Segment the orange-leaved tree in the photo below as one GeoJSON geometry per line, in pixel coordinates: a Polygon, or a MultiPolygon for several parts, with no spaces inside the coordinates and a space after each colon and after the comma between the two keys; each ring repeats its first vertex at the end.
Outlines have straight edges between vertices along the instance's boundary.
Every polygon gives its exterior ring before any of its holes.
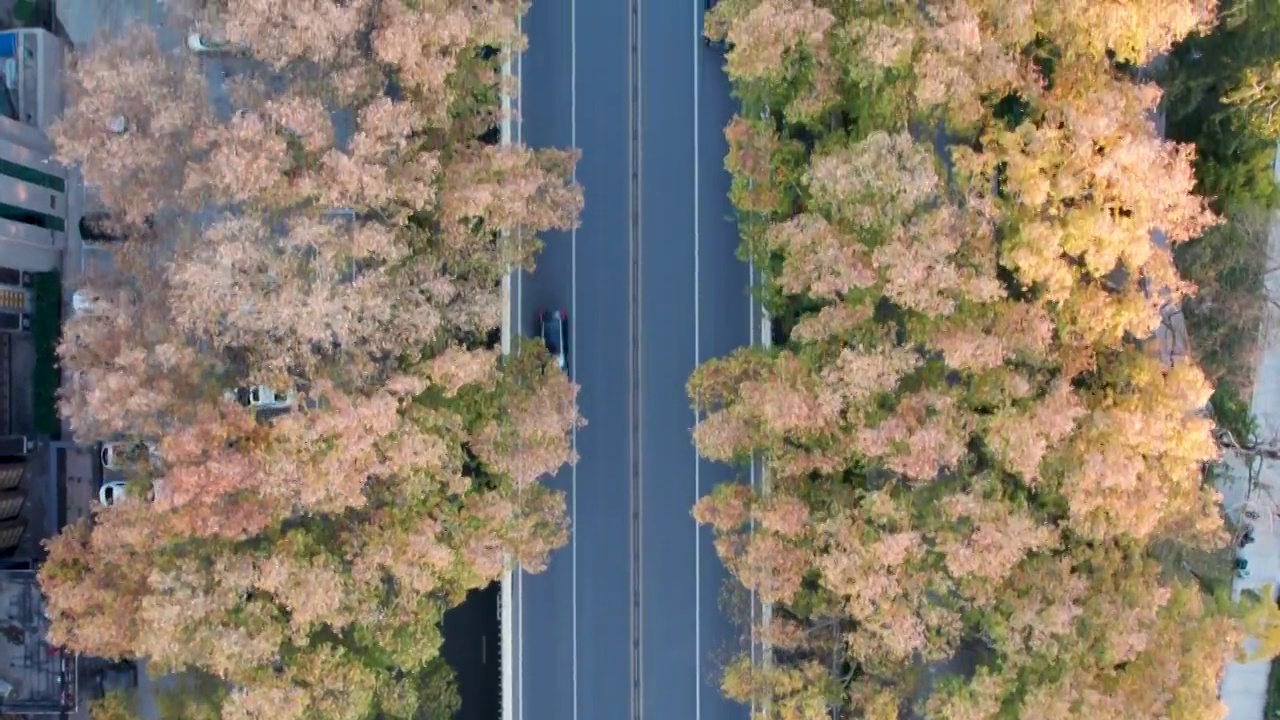
{"type": "Polygon", "coordinates": [[[226,96],[212,105],[193,62],[169,53],[149,29],[86,51],[73,72],[74,97],[53,137],[61,155],[99,185],[106,210],[124,221],[126,239],[108,249],[114,270],[91,276],[82,288],[93,301],[67,322],[60,359],[74,382],[63,391],[62,408],[80,440],[146,440],[155,451],[129,466],[126,497],[53,541],[40,578],[50,603],[51,637],[75,651],[109,657],[146,656],[159,668],[195,668],[220,678],[230,690],[217,698],[227,718],[450,717],[458,700],[440,654],[442,614],[473,590],[495,581],[512,560],[536,570],[568,539],[564,498],[538,481],[574,458],[567,437],[579,423],[575,388],[535,342],[520,343],[509,357],[494,348],[501,311],[500,278],[509,266],[531,264],[540,232],[576,224],[583,197],[571,180],[572,153],[492,143],[499,112],[501,44],[518,46],[519,3],[472,4],[317,0],[302,3],[198,2],[172,3],[208,40],[233,42],[226,96]],[[154,82],[106,82],[102,73],[114,63],[154,82]]]}
{"type": "Polygon", "coordinates": [[[762,298],[775,318],[777,348],[742,350],[697,368],[687,388],[703,418],[694,435],[703,456],[728,462],[762,454],[770,474],[766,494],[727,484],[698,502],[694,517],[715,530],[719,554],[733,574],[773,608],[758,636],[772,648],[761,665],[740,659],[727,666],[723,691],[776,718],[826,718],[830,712],[891,719],[904,707],[933,718],[1215,716],[1222,712],[1215,685],[1239,628],[1181,568],[1161,566],[1153,549],[1158,541],[1219,545],[1225,539],[1217,496],[1201,473],[1219,454],[1205,409],[1211,389],[1198,367],[1170,361],[1153,337],[1163,302],[1189,290],[1151,234],[1158,227],[1176,245],[1217,222],[1194,190],[1189,150],[1159,138],[1152,119],[1160,93],[1130,71],[1212,17],[1199,3],[989,3],[979,0],[856,5],[815,0],[721,0],[707,24],[709,35],[729,39],[727,69],[746,107],[725,131],[744,248],[768,279],[762,298]]]}

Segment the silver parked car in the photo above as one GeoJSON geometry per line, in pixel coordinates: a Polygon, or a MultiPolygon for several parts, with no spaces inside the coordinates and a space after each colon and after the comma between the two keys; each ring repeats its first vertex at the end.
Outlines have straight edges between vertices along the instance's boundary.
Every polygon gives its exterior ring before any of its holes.
{"type": "Polygon", "coordinates": [[[157,447],[152,443],[144,441],[116,441],[103,443],[101,449],[101,461],[104,469],[113,470],[120,470],[146,461],[154,467],[159,464],[160,457],[157,447]]]}

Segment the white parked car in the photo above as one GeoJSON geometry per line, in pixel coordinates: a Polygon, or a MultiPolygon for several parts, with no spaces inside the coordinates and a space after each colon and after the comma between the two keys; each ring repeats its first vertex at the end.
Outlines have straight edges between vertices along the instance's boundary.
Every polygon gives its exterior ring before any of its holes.
{"type": "Polygon", "coordinates": [[[104,506],[112,506],[127,497],[127,483],[123,481],[110,481],[104,483],[100,489],[98,498],[100,503],[104,506]]]}
{"type": "Polygon", "coordinates": [[[113,470],[119,470],[146,461],[153,466],[157,465],[160,458],[158,450],[153,443],[142,441],[118,441],[103,443],[101,451],[101,461],[104,469],[113,470]]]}
{"type": "MultiPolygon", "coordinates": [[[[100,504],[109,507],[120,503],[132,495],[126,481],[109,481],[104,483],[100,489],[98,499],[100,504]]],[[[150,501],[154,499],[156,490],[159,486],[159,482],[153,483],[146,495],[146,500],[150,501]]]]}
{"type": "Polygon", "coordinates": [[[224,393],[224,399],[256,410],[263,409],[285,409],[293,407],[297,399],[296,390],[280,391],[264,385],[256,385],[252,387],[229,390],[224,393]]]}
{"type": "Polygon", "coordinates": [[[225,41],[215,40],[205,36],[199,32],[190,32],[187,37],[187,45],[190,50],[198,54],[229,53],[242,52],[248,49],[241,45],[225,41]]]}
{"type": "Polygon", "coordinates": [[[255,408],[282,408],[291,407],[296,401],[296,392],[292,389],[283,392],[275,390],[267,386],[259,385],[249,389],[249,406],[255,408]]]}
{"type": "Polygon", "coordinates": [[[88,315],[93,314],[101,307],[102,303],[101,297],[96,293],[88,289],[77,289],[72,296],[72,305],[73,313],[77,315],[88,315]]]}

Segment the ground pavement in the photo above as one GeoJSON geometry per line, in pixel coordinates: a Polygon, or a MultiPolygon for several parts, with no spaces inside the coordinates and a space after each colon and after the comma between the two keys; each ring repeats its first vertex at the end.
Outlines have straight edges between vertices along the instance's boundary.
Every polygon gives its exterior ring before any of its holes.
{"type": "MultiPolygon", "coordinates": [[[[1253,521],[1255,541],[1238,552],[1248,563],[1249,576],[1235,579],[1232,595],[1238,598],[1243,590],[1260,591],[1265,585],[1272,585],[1273,597],[1280,580],[1280,518],[1275,513],[1280,507],[1280,468],[1273,462],[1264,462],[1252,487],[1246,482],[1247,470],[1238,458],[1228,456],[1231,481],[1220,485],[1228,515],[1237,523],[1246,507],[1258,513],[1258,519],[1253,521]]],[[[1229,708],[1227,720],[1262,720],[1265,707],[1270,660],[1256,662],[1227,664],[1219,695],[1229,708]]],[[[1260,438],[1280,437],[1280,343],[1265,342],[1256,371],[1251,410],[1257,419],[1260,438]]],[[[1267,255],[1268,268],[1280,261],[1280,212],[1272,212],[1267,255]]],[[[1265,322],[1268,327],[1277,322],[1274,312],[1280,297],[1280,279],[1269,272],[1266,278],[1266,292],[1270,301],[1265,322]]],[[[1261,333],[1265,341],[1271,333],[1261,333]]]]}

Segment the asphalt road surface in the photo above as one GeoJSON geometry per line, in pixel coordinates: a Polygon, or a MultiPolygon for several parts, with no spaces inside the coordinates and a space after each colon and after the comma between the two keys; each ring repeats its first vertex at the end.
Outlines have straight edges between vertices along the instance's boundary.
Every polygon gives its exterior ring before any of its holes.
{"type": "Polygon", "coordinates": [[[726,574],[714,553],[709,533],[697,528],[690,515],[692,504],[715,484],[740,476],[729,468],[698,461],[689,435],[695,419],[683,386],[698,362],[750,343],[756,323],[748,297],[749,271],[735,256],[737,241],[723,160],[726,150],[722,131],[733,110],[719,52],[700,42],[703,0],[670,3],[651,0],[536,0],[524,24],[531,46],[514,68],[521,84],[514,140],[536,147],[578,147],[583,154],[576,173],[587,197],[581,224],[573,233],[548,234],[536,270],[513,281],[513,317],[520,332],[534,336],[538,309],[568,311],[571,376],[581,386],[580,407],[589,424],[574,436],[580,461],[549,482],[568,494],[573,527],[572,541],[540,576],[517,574],[513,590],[514,700],[510,716],[519,720],[642,718],[745,719],[747,709],[721,699],[717,680],[726,655],[738,648],[737,633],[722,608],[726,574]]]}
{"type": "Polygon", "coordinates": [[[446,612],[443,619],[443,641],[442,655],[455,673],[461,705],[454,720],[492,720],[500,715],[499,626],[497,613],[498,584],[494,583],[485,588],[469,592],[464,603],[446,612]]]}
{"type": "Polygon", "coordinates": [[[549,482],[567,493],[573,526],[573,542],[553,558],[549,570],[538,576],[518,575],[514,594],[515,646],[515,717],[562,720],[623,717],[630,691],[628,614],[630,606],[628,463],[627,449],[628,265],[627,221],[628,201],[627,9],[623,2],[539,0],[525,20],[531,46],[516,68],[521,88],[516,139],[535,147],[579,147],[583,154],[576,176],[589,190],[580,228],[571,234],[547,234],[536,272],[513,283],[514,316],[526,334],[534,334],[537,309],[565,309],[569,314],[570,371],[582,388],[578,401],[590,424],[575,435],[580,461],[549,482]]]}

